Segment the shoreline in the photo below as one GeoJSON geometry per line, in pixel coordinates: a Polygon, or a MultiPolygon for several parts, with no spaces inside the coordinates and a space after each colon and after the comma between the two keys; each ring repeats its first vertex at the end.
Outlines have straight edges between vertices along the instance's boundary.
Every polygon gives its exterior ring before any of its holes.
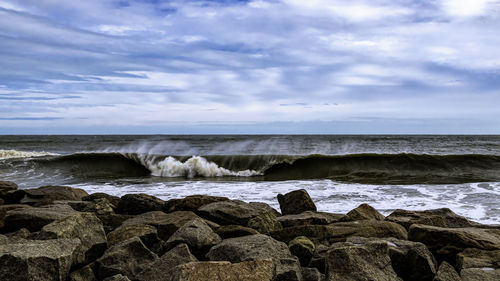
{"type": "Polygon", "coordinates": [[[345,214],[318,212],[314,201],[305,190],[301,189],[284,194],[276,194],[281,213],[265,203],[253,202],[249,203],[220,196],[196,195],[165,201],[153,196],[144,194],[127,194],[120,198],[103,193],[90,194],[79,188],[49,186],[32,189],[18,189],[16,183],[0,182],[0,280],[7,280],[104,280],[129,280],[133,281],[160,280],[250,280],[300,281],[367,280],[497,280],[500,276],[500,225],[486,225],[471,221],[445,208],[422,211],[397,210],[385,217],[370,205],[362,204],[345,214]],[[19,271],[20,266],[28,270],[19,271]]]}

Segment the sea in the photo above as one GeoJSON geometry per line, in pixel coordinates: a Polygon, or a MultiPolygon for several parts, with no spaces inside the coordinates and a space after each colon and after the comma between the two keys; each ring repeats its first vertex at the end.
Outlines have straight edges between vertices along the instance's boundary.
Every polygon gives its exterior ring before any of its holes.
{"type": "Polygon", "coordinates": [[[321,212],[345,213],[363,203],[368,203],[386,216],[396,209],[419,210],[446,208],[475,221],[488,224],[500,224],[500,136],[444,135],[49,135],[22,135],[0,136],[0,179],[16,182],[22,189],[50,185],[63,185],[81,188],[90,193],[101,192],[119,196],[129,193],[146,193],[166,200],[196,194],[224,196],[249,202],[264,202],[279,210],[276,194],[306,188],[321,212]]]}

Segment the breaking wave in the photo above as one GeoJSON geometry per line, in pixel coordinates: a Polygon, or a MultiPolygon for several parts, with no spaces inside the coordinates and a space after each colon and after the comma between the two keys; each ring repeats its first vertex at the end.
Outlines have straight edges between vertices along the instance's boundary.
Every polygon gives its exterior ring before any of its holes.
{"type": "Polygon", "coordinates": [[[27,151],[9,150],[0,150],[0,159],[21,158],[39,157],[44,156],[54,156],[58,154],[46,152],[31,152],[27,151]]]}

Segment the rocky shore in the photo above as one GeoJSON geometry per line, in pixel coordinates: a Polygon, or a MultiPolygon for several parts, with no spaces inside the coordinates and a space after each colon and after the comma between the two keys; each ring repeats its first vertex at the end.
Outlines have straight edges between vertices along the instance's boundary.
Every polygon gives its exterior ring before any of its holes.
{"type": "Polygon", "coordinates": [[[20,191],[13,182],[0,182],[0,281],[30,280],[85,281],[101,280],[110,281],[269,281],[406,280],[411,281],[500,280],[500,227],[472,222],[446,208],[426,211],[413,211],[397,210],[385,217],[369,205],[363,204],[345,214],[318,212],[314,203],[304,189],[277,195],[281,213],[266,204],[254,202],[248,203],[223,197],[196,195],[167,201],[145,194],[129,194],[120,198],[101,193],[88,194],[83,190],[69,187],[49,186],[20,191]]]}

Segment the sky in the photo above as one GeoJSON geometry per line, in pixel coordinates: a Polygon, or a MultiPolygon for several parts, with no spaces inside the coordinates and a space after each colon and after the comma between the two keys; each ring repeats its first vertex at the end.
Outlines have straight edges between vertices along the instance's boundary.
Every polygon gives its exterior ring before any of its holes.
{"type": "Polygon", "coordinates": [[[253,0],[211,0],[93,0],[77,1],[55,0],[0,0],[0,134],[295,134],[500,134],[500,0],[253,0]]]}

